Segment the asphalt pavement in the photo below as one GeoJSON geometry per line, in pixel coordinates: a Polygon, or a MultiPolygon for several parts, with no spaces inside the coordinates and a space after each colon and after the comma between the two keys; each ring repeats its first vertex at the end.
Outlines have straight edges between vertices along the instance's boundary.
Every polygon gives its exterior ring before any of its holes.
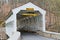
{"type": "Polygon", "coordinates": [[[24,40],[56,40],[52,38],[47,38],[34,33],[22,32],[21,35],[21,39],[24,40]]]}

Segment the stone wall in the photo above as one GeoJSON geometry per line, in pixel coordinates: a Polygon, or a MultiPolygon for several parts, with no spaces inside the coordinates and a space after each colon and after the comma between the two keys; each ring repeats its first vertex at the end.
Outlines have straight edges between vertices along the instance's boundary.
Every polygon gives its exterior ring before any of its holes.
{"type": "Polygon", "coordinates": [[[48,33],[40,31],[39,31],[36,33],[42,36],[50,38],[54,38],[56,40],[60,40],[60,34],[56,34],[48,33]]]}
{"type": "Polygon", "coordinates": [[[6,40],[7,38],[5,31],[5,28],[1,27],[0,28],[0,40],[6,40]]]}

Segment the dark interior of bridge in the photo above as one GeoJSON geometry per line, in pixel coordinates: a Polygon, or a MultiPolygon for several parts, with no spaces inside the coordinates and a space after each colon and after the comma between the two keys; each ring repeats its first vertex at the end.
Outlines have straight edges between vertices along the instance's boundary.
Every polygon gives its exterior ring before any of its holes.
{"type": "Polygon", "coordinates": [[[21,10],[17,15],[17,30],[21,32],[34,32],[39,31],[38,27],[37,26],[43,27],[42,26],[42,19],[41,21],[42,17],[42,16],[39,11],[35,10],[37,11],[33,11],[21,10]]]}

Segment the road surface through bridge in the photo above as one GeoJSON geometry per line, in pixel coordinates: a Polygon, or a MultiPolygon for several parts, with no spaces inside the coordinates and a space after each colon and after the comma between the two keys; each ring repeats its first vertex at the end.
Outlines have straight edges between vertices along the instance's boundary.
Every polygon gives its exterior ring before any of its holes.
{"type": "Polygon", "coordinates": [[[23,32],[24,33],[20,33],[22,34],[21,37],[22,40],[54,40],[56,39],[48,38],[44,37],[33,33],[29,33],[23,32]]]}

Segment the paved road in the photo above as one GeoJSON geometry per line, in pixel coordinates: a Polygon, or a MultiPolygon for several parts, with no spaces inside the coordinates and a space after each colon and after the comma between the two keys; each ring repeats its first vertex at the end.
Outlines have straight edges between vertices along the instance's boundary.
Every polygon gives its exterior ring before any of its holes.
{"type": "Polygon", "coordinates": [[[22,33],[22,40],[55,40],[55,39],[43,37],[33,33],[22,33]]]}

